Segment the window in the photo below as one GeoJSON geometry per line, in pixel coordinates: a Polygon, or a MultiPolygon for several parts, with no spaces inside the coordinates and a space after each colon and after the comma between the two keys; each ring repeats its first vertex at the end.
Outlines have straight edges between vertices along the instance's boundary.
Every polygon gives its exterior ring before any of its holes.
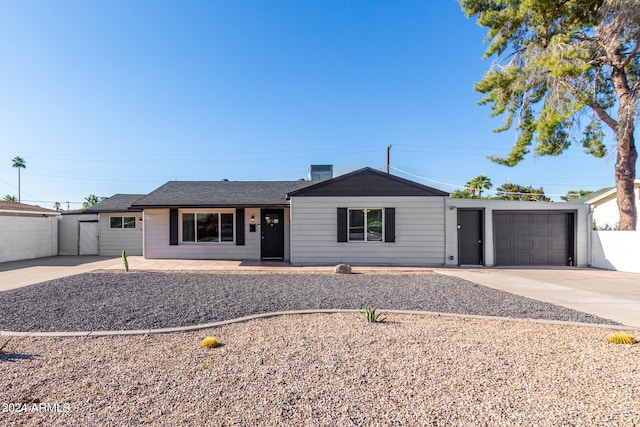
{"type": "Polygon", "coordinates": [[[349,241],[376,241],[380,242],[383,241],[383,209],[349,209],[348,222],[348,237],[349,241]]]}
{"type": "Polygon", "coordinates": [[[110,219],[110,229],[136,229],[136,216],[111,216],[110,219]]]}
{"type": "Polygon", "coordinates": [[[195,213],[182,213],[182,242],[234,242],[234,222],[232,213],[220,213],[199,212],[195,213]]]}

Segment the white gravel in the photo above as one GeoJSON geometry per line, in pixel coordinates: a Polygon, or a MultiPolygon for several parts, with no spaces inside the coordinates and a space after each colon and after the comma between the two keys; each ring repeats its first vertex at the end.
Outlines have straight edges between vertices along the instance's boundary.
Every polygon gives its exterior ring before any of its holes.
{"type": "Polygon", "coordinates": [[[223,425],[307,425],[316,426],[383,425],[402,426],[425,425],[555,426],[574,425],[640,425],[640,345],[614,345],[606,342],[609,329],[519,322],[401,314],[390,314],[388,323],[368,325],[355,313],[334,314],[292,315],[251,321],[197,332],[159,335],[91,338],[15,338],[0,358],[0,425],[116,425],[223,425]],[[199,348],[200,339],[210,335],[216,336],[223,345],[211,350],[199,348]]]}

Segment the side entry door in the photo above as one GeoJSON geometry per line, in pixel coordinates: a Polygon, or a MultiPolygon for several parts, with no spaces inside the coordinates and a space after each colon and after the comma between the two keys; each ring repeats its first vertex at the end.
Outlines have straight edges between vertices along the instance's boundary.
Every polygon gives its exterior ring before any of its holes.
{"type": "Polygon", "coordinates": [[[484,213],[482,209],[458,209],[458,265],[484,265],[484,252],[483,231],[484,213]]]}

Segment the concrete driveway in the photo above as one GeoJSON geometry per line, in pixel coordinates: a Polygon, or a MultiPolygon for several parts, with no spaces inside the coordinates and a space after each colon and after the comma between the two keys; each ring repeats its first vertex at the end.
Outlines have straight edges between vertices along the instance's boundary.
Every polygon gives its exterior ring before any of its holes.
{"type": "MultiPolygon", "coordinates": [[[[640,274],[587,268],[564,267],[556,268],[426,268],[400,267],[354,267],[354,272],[395,273],[409,272],[413,273],[432,272],[453,276],[500,290],[581,311],[620,322],[625,325],[640,328],[640,274]]],[[[0,291],[7,290],[68,276],[98,270],[124,271],[121,257],[62,256],[40,259],[0,263],[0,291]]],[[[203,271],[261,273],[329,273],[334,270],[331,266],[296,267],[276,262],[199,260],[147,260],[142,257],[128,257],[130,269],[134,271],[203,271]]]]}
{"type": "Polygon", "coordinates": [[[640,328],[640,274],[590,268],[562,267],[558,268],[494,268],[460,269],[455,268],[433,269],[438,273],[453,276],[496,289],[577,310],[620,322],[625,325],[640,328]]]}

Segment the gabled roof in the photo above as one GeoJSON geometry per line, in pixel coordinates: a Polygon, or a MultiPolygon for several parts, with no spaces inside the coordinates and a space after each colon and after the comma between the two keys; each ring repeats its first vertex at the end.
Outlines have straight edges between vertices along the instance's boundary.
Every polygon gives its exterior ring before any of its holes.
{"type": "Polygon", "coordinates": [[[288,193],[313,184],[309,181],[170,181],[134,203],[131,207],[137,209],[167,207],[255,207],[288,206],[287,197],[288,193]]]}
{"type": "MultiPolygon", "coordinates": [[[[607,201],[611,200],[615,198],[617,193],[616,187],[608,187],[588,194],[578,199],[571,201],[574,203],[584,203],[592,205],[598,205],[607,201]]],[[[640,188],[640,179],[636,179],[634,182],[634,189],[640,188]]]]}
{"type": "Polygon", "coordinates": [[[144,194],[116,194],[103,200],[96,204],[85,209],[83,213],[117,212],[126,212],[134,202],[144,197],[144,194]]]}
{"type": "Polygon", "coordinates": [[[59,215],[60,212],[50,209],[16,202],[1,200],[0,203],[0,211],[4,212],[15,213],[45,214],[48,215],[59,215]]]}
{"type": "Polygon", "coordinates": [[[448,196],[449,193],[389,174],[367,167],[335,178],[320,182],[292,192],[288,195],[294,197],[305,196],[309,197],[320,196],[336,197],[355,196],[448,196]]]}

